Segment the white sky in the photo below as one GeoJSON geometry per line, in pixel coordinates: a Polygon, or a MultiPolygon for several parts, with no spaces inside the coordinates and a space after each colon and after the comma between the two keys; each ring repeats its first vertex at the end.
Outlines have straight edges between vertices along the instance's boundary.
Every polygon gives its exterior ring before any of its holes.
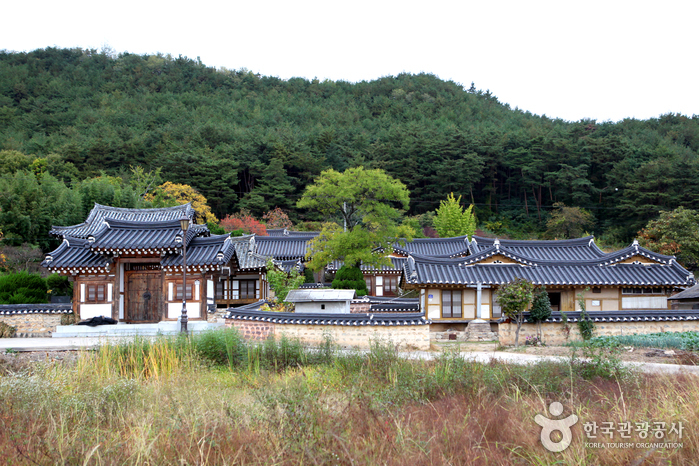
{"type": "Polygon", "coordinates": [[[617,121],[626,117],[645,119],[667,113],[699,114],[697,27],[699,4],[698,0],[632,1],[605,0],[427,1],[354,0],[346,3],[329,0],[207,1],[132,1],[111,2],[68,0],[13,0],[3,4],[0,49],[25,52],[48,46],[94,48],[110,47],[118,52],[199,56],[205,65],[233,69],[245,68],[264,75],[358,81],[406,72],[427,72],[468,86],[473,81],[478,89],[489,90],[503,102],[539,114],[571,120],[586,118],[617,121]]]}

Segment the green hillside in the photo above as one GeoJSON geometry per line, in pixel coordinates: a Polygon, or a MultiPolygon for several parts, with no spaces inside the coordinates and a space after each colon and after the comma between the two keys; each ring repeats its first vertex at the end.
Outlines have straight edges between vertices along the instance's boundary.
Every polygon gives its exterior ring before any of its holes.
{"type": "MultiPolygon", "coordinates": [[[[312,219],[294,207],[305,186],[326,167],[342,170],[350,166],[382,168],[405,183],[411,192],[411,215],[433,210],[451,191],[475,205],[482,225],[522,232],[540,232],[555,201],[589,209],[596,218],[595,234],[626,241],[659,212],[677,207],[699,208],[699,116],[665,115],[656,119],[610,122],[554,120],[507,106],[490,93],[425,74],[385,77],[369,82],[353,83],[267,77],[244,71],[217,70],[192,59],[165,56],[109,55],[91,50],[49,48],[28,53],[0,52],[0,149],[48,159],[48,173],[69,184],[104,173],[128,179],[130,166],[161,167],[164,180],[192,185],[206,197],[215,214],[220,217],[246,206],[257,215],[276,206],[291,210],[292,219],[312,219]]],[[[2,177],[12,177],[13,168],[4,163],[2,177]]]]}

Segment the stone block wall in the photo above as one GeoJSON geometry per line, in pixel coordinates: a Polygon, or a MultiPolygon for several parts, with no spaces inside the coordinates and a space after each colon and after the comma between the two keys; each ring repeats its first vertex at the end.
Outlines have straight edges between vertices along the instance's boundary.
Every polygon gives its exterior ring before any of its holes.
{"type": "MultiPolygon", "coordinates": [[[[699,321],[665,321],[647,322],[596,322],[593,336],[608,336],[673,332],[699,331],[699,321]]],[[[567,333],[562,323],[548,323],[542,324],[542,340],[548,345],[562,345],[570,341],[581,340],[576,322],[571,322],[567,333]]],[[[499,343],[504,346],[514,345],[516,327],[516,323],[500,323],[498,333],[499,343]]],[[[518,343],[523,344],[526,336],[536,336],[536,324],[524,323],[521,328],[518,343]]]]}
{"type": "Polygon", "coordinates": [[[335,343],[343,347],[369,348],[372,342],[379,341],[398,345],[403,349],[409,349],[428,350],[430,345],[430,334],[428,325],[407,326],[349,326],[327,325],[285,325],[251,321],[243,321],[228,319],[225,325],[235,327],[240,331],[244,338],[255,341],[261,341],[272,335],[278,340],[285,334],[288,338],[297,339],[304,343],[312,345],[322,344],[328,334],[335,343]]]}
{"type": "Polygon", "coordinates": [[[50,336],[55,331],[61,320],[61,314],[44,314],[35,313],[31,314],[23,314],[1,315],[0,320],[8,325],[15,327],[17,330],[16,337],[45,337],[50,336]]]}
{"type": "Polygon", "coordinates": [[[263,341],[267,339],[272,334],[274,334],[274,330],[275,324],[264,322],[248,321],[232,320],[229,319],[225,321],[227,326],[234,326],[246,340],[263,341]]]}
{"type": "Polygon", "coordinates": [[[370,312],[371,307],[371,303],[356,303],[352,302],[350,305],[350,313],[366,313],[370,312]]]}

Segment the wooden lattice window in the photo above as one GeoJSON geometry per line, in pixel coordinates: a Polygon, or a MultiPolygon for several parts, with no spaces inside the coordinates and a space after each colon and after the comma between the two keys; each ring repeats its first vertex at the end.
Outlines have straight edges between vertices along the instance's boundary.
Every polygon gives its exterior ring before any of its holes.
{"type": "Polygon", "coordinates": [[[442,290],[442,318],[462,318],[462,290],[442,290]]]}
{"type": "Polygon", "coordinates": [[[85,302],[90,303],[102,303],[107,301],[107,284],[86,284],[86,291],[85,302]]]}

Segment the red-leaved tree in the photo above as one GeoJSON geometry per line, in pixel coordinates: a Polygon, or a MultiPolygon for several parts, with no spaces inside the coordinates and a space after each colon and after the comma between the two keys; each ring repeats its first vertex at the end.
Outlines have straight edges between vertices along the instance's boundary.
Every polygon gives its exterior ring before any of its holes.
{"type": "Polygon", "coordinates": [[[287,214],[279,207],[275,207],[275,208],[265,213],[262,218],[265,222],[267,228],[274,229],[291,229],[293,225],[287,214]]]}
{"type": "Polygon", "coordinates": [[[241,210],[239,213],[227,216],[219,222],[219,226],[223,228],[227,232],[239,230],[246,234],[255,234],[261,236],[268,236],[265,225],[256,220],[247,210],[241,210]]]}

